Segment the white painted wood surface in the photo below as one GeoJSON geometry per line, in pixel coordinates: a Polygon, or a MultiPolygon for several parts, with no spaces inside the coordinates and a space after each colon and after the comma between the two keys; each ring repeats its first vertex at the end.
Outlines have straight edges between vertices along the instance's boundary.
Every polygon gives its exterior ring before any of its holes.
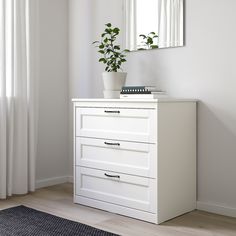
{"type": "Polygon", "coordinates": [[[196,209],[196,103],[160,103],[158,107],[158,187],[158,221],[162,222],[195,209],[196,209]]]}
{"type": "Polygon", "coordinates": [[[155,179],[141,177],[132,175],[128,175],[117,172],[113,172],[105,170],[100,170],[89,168],[80,167],[76,167],[76,178],[80,179],[76,183],[76,187],[75,191],[77,195],[106,202],[128,207],[134,209],[155,213],[156,209],[155,193],[153,192],[155,189],[155,179]],[[110,176],[120,176],[118,177],[108,177],[110,176]]]}
{"type": "Polygon", "coordinates": [[[157,123],[155,122],[156,118],[156,114],[154,109],[144,109],[110,108],[83,108],[79,107],[81,108],[76,108],[76,136],[85,137],[109,139],[115,139],[131,141],[141,142],[156,143],[156,132],[155,132],[157,123]]]}
{"type": "Polygon", "coordinates": [[[157,168],[157,146],[154,144],[132,142],[128,142],[117,140],[105,140],[101,139],[76,137],[76,166],[90,167],[96,169],[104,169],[104,165],[108,170],[115,172],[119,172],[134,175],[152,178],[156,178],[157,168]]]}
{"type": "Polygon", "coordinates": [[[156,100],[133,100],[81,99],[74,99],[74,189],[74,202],[106,210],[155,223],[160,223],[192,210],[196,209],[196,101],[183,99],[183,100],[166,99],[156,100]]]}

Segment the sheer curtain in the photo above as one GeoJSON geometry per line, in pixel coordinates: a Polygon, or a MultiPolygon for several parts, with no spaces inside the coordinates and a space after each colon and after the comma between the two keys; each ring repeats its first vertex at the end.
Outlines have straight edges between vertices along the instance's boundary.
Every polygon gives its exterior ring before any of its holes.
{"type": "Polygon", "coordinates": [[[0,0],[0,199],[3,199],[14,194],[24,194],[35,189],[35,163],[37,136],[37,113],[38,109],[37,76],[37,35],[36,31],[37,21],[37,0],[0,0]]]}
{"type": "Polygon", "coordinates": [[[125,13],[125,26],[124,26],[126,34],[125,43],[126,43],[125,47],[128,49],[133,50],[137,50],[137,24],[136,17],[137,19],[136,4],[136,0],[126,0],[124,5],[125,13]]]}
{"type": "Polygon", "coordinates": [[[159,0],[159,7],[158,5],[159,11],[159,34],[158,32],[159,38],[159,48],[168,47],[182,46],[183,44],[183,0],[159,0]]]}

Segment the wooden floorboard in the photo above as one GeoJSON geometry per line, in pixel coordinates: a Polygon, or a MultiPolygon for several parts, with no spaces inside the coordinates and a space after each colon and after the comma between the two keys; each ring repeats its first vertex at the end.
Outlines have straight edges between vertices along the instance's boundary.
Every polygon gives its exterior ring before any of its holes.
{"type": "Polygon", "coordinates": [[[156,225],[137,220],[103,211],[75,204],[73,204],[72,191],[72,184],[64,184],[56,186],[44,188],[25,196],[16,196],[12,197],[7,200],[0,200],[0,209],[3,209],[19,205],[23,205],[49,213],[65,218],[87,224],[97,228],[112,232],[117,234],[131,236],[236,236],[236,219],[234,218],[222,216],[201,211],[195,211],[176,218],[160,225],[156,225]]]}

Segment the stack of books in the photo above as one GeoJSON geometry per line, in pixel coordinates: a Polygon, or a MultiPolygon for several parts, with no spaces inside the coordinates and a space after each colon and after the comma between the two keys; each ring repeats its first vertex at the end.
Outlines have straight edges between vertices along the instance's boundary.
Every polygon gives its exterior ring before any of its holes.
{"type": "Polygon", "coordinates": [[[159,90],[155,88],[157,87],[151,86],[124,86],[121,91],[120,94],[120,98],[127,99],[127,98],[136,99],[143,99],[141,98],[153,99],[167,96],[165,91],[159,90]]]}

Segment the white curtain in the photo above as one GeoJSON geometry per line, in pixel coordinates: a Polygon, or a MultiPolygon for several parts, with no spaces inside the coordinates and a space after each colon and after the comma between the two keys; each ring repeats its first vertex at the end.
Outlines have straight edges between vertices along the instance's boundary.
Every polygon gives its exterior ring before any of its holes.
{"type": "Polygon", "coordinates": [[[125,43],[126,43],[125,47],[130,50],[137,50],[137,23],[136,19],[137,15],[136,8],[137,3],[136,0],[126,0],[125,3],[124,7],[125,11],[125,26],[124,26],[126,34],[125,43]]]}
{"type": "Polygon", "coordinates": [[[14,194],[24,194],[35,190],[35,163],[37,136],[37,112],[38,108],[37,78],[37,63],[36,59],[37,51],[37,36],[36,32],[37,20],[37,0],[0,0],[0,199],[3,199],[14,194]]]}
{"type": "Polygon", "coordinates": [[[159,38],[159,47],[161,48],[166,47],[170,47],[183,46],[183,0],[159,0],[159,7],[158,5],[159,11],[159,34],[158,32],[159,38]]]}

